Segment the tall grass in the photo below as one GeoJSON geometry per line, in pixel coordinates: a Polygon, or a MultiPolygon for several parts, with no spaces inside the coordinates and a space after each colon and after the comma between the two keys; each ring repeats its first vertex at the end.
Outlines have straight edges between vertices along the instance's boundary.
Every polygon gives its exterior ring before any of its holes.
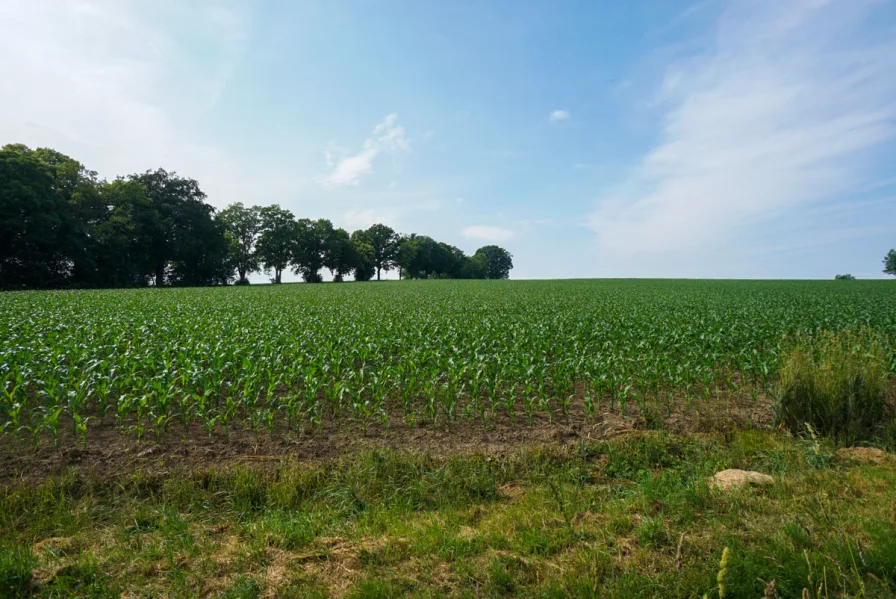
{"type": "Polygon", "coordinates": [[[893,407],[889,397],[891,383],[886,350],[886,341],[880,333],[868,328],[861,328],[810,335],[799,335],[785,342],[782,353],[776,418],[793,432],[806,432],[807,424],[819,433],[833,438],[842,443],[851,443],[874,440],[885,427],[887,420],[893,417],[893,407]]]}

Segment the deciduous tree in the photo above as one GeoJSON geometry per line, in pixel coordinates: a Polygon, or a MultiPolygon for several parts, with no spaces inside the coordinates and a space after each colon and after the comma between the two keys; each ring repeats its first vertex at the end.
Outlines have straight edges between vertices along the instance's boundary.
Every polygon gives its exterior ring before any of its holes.
{"type": "Polygon", "coordinates": [[[356,263],[354,267],[354,277],[355,281],[369,281],[373,278],[376,268],[374,260],[374,249],[367,240],[366,232],[362,230],[355,230],[350,237],[351,241],[356,258],[356,263]]]}
{"type": "Polygon", "coordinates": [[[273,271],[274,277],[271,282],[279,285],[282,281],[282,273],[289,265],[292,259],[297,234],[295,216],[288,210],[282,209],[279,205],[275,204],[261,209],[260,214],[262,226],[256,249],[259,262],[267,271],[273,271]]]}
{"type": "Polygon", "coordinates": [[[374,224],[365,231],[366,242],[373,248],[374,256],[374,265],[376,270],[377,280],[381,280],[381,272],[391,270],[395,265],[395,260],[397,257],[399,237],[393,229],[383,224],[374,224]]]}
{"type": "Polygon", "coordinates": [[[262,227],[261,208],[257,206],[245,207],[242,203],[238,202],[230,205],[219,213],[218,217],[229,237],[229,242],[231,262],[238,272],[240,283],[248,283],[247,275],[259,270],[259,265],[256,256],[256,243],[262,227]]]}
{"type": "Polygon", "coordinates": [[[293,253],[292,257],[293,269],[296,274],[301,274],[305,282],[316,283],[323,281],[319,271],[325,266],[328,241],[334,230],[331,221],[324,219],[314,221],[302,218],[296,222],[296,233],[293,246],[293,253]]]}
{"type": "Polygon", "coordinates": [[[164,286],[176,261],[177,268],[176,282],[182,284],[207,284],[213,282],[220,271],[220,265],[213,263],[227,255],[220,250],[224,245],[223,230],[216,227],[212,221],[214,209],[203,201],[206,197],[195,180],[179,177],[160,168],[137,175],[131,175],[129,179],[141,184],[146,190],[156,221],[146,228],[146,238],[150,243],[145,249],[153,270],[155,286],[164,286]],[[194,264],[198,260],[203,264],[194,264]]]}
{"type": "Polygon", "coordinates": [[[478,249],[474,255],[474,260],[478,260],[481,264],[483,276],[487,279],[505,279],[509,278],[509,272],[513,267],[512,256],[507,250],[494,245],[489,245],[478,249]]]}
{"type": "Polygon", "coordinates": [[[330,270],[334,281],[341,282],[345,276],[351,273],[358,265],[359,257],[348,233],[342,228],[332,229],[325,243],[324,265],[330,270]]]}
{"type": "Polygon", "coordinates": [[[0,287],[57,287],[67,283],[72,272],[71,253],[76,244],[70,207],[56,191],[54,179],[51,169],[31,155],[13,148],[0,150],[0,235],[0,287]]]}
{"type": "Polygon", "coordinates": [[[896,250],[891,249],[885,257],[883,262],[884,266],[883,272],[890,275],[896,276],[896,250]]]}

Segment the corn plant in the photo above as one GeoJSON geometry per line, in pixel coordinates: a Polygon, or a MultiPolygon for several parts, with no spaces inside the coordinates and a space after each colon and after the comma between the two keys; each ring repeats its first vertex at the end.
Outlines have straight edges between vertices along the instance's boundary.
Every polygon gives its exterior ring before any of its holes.
{"type": "Polygon", "coordinates": [[[297,285],[194,289],[0,293],[0,435],[29,440],[89,439],[91,428],[102,422],[141,438],[146,429],[163,436],[172,422],[226,436],[235,426],[272,432],[278,427],[321,429],[324,420],[386,423],[392,412],[411,425],[423,419],[448,426],[459,417],[488,426],[500,417],[526,424],[542,412],[550,421],[582,410],[591,419],[604,409],[632,415],[632,408],[651,417],[727,395],[759,403],[761,397],[796,396],[779,385],[782,363],[796,369],[788,339],[820,340],[845,330],[873,330],[875,363],[883,378],[896,370],[896,294],[887,281],[861,281],[847,287],[812,281],[590,281],[524,281],[498,286],[486,281],[441,281],[388,285],[297,285]]]}

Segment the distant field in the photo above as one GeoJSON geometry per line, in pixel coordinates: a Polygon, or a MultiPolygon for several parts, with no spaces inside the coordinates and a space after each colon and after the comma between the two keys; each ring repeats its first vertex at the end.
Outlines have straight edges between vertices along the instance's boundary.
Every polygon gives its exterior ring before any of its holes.
{"type": "MultiPolygon", "coordinates": [[[[210,434],[226,434],[234,425],[260,432],[285,426],[302,430],[322,426],[325,421],[376,424],[402,417],[406,423],[508,420],[518,422],[611,410],[636,411],[647,421],[703,400],[721,396],[761,401],[777,373],[779,344],[785,336],[800,331],[836,330],[866,325],[896,339],[896,287],[889,281],[813,282],[633,280],[522,281],[518,282],[450,281],[268,286],[229,288],[4,293],[0,297],[0,423],[4,434],[30,440],[57,439],[62,430],[89,442],[91,428],[101,420],[139,437],[181,426],[202,426],[210,434]]],[[[896,346],[889,346],[892,369],[896,371],[896,346]]]]}

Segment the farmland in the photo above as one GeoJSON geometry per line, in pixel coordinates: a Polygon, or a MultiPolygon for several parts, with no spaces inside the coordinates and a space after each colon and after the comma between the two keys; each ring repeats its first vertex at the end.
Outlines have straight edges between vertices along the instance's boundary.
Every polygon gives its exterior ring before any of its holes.
{"type": "MultiPolygon", "coordinates": [[[[281,424],[311,430],[327,419],[374,424],[397,414],[412,422],[488,421],[500,417],[526,422],[541,414],[561,418],[578,409],[586,414],[635,406],[643,417],[659,417],[675,405],[726,392],[756,398],[767,393],[777,374],[779,345],[784,337],[802,331],[836,330],[866,325],[896,340],[896,294],[888,283],[626,281],[506,282],[439,282],[368,285],[18,293],[0,296],[0,376],[5,392],[0,409],[5,435],[57,438],[64,424],[89,443],[91,425],[100,420],[116,422],[123,431],[139,436],[161,433],[180,424],[199,423],[211,434],[226,434],[235,422],[261,432],[281,424]]],[[[887,348],[896,371],[896,346],[887,348]]]]}
{"type": "MultiPolygon", "coordinates": [[[[718,597],[717,573],[723,548],[732,549],[727,597],[760,597],[774,578],[780,596],[889,597],[896,594],[895,465],[892,459],[865,465],[838,456],[836,440],[777,427],[775,407],[786,340],[862,329],[873,335],[888,372],[896,372],[896,290],[890,282],[583,280],[579,281],[431,281],[174,289],[0,293],[0,530],[15,533],[0,535],[0,590],[11,596],[452,597],[515,596],[718,597]],[[775,476],[774,486],[720,494],[705,483],[716,470],[733,467],[759,470],[775,476]]],[[[894,427],[887,435],[864,442],[892,449],[894,427]]]]}

